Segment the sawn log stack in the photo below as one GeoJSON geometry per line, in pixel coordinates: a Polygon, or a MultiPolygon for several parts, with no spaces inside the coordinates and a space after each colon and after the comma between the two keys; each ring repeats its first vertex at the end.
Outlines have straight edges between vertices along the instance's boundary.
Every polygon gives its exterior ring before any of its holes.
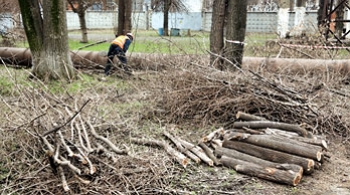
{"type": "MultiPolygon", "coordinates": [[[[275,122],[256,116],[241,112],[238,112],[236,116],[237,120],[233,125],[234,129],[225,130],[221,128],[214,131],[200,139],[197,144],[192,144],[171,133],[174,129],[164,131],[164,135],[170,140],[178,150],[196,163],[204,162],[210,166],[224,166],[236,170],[237,172],[267,180],[294,186],[298,185],[304,175],[309,175],[321,167],[325,160],[330,155],[326,155],[328,146],[326,141],[315,136],[301,125],[275,122]]],[[[178,153],[172,154],[167,150],[170,155],[177,159],[178,153]]],[[[187,162],[182,166],[186,167],[187,162]]]]}

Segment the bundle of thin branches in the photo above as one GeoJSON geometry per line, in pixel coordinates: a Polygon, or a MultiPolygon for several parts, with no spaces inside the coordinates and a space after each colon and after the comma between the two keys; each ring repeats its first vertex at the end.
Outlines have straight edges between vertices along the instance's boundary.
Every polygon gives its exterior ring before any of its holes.
{"type": "MultiPolygon", "coordinates": [[[[0,132],[3,146],[0,162],[2,169],[10,171],[4,173],[5,177],[0,177],[1,194],[17,193],[22,194],[62,194],[62,189],[78,194],[88,194],[92,191],[102,194],[121,193],[133,194],[131,193],[148,194],[145,192],[150,190],[159,191],[167,191],[170,180],[164,179],[171,167],[166,164],[162,167],[157,163],[149,162],[151,154],[143,153],[133,157],[125,155],[127,151],[118,149],[127,142],[124,137],[118,137],[118,132],[122,125],[118,125],[121,121],[106,121],[107,117],[101,118],[101,112],[108,112],[108,109],[99,108],[99,104],[109,105],[111,101],[116,102],[119,98],[113,93],[108,93],[101,95],[95,93],[83,94],[74,97],[67,94],[55,95],[44,85],[40,88],[17,85],[11,97],[3,97],[1,106],[4,110],[0,132]]],[[[162,163],[171,162],[170,158],[162,157],[162,163]]],[[[114,120],[119,117],[113,113],[114,120]]]]}
{"type": "Polygon", "coordinates": [[[270,120],[290,123],[295,124],[304,124],[316,133],[329,133],[330,128],[337,126],[338,131],[342,134],[347,133],[348,129],[346,123],[339,121],[339,117],[333,112],[327,113],[331,120],[327,120],[324,114],[309,95],[312,91],[314,86],[306,80],[291,78],[287,81],[282,82],[276,79],[274,74],[267,74],[264,76],[252,71],[246,71],[240,72],[215,74],[207,69],[208,72],[196,70],[197,71],[174,71],[173,74],[163,77],[161,82],[167,86],[161,93],[164,94],[157,99],[162,111],[160,117],[165,116],[164,119],[171,123],[187,123],[204,125],[213,124],[225,124],[229,129],[231,124],[236,120],[235,115],[238,111],[242,111],[266,118],[270,120]]]}

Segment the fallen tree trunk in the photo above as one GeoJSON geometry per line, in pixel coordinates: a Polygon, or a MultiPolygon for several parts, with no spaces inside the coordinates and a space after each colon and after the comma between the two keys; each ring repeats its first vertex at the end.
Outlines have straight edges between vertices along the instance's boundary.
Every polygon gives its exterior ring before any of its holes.
{"type": "MultiPolygon", "coordinates": [[[[246,138],[240,139],[241,141],[266,148],[274,149],[275,150],[292,154],[312,159],[317,161],[321,161],[322,157],[322,148],[317,146],[307,144],[298,142],[298,141],[285,138],[280,138],[268,135],[250,135],[246,138]]],[[[239,133],[231,132],[233,133],[231,134],[241,134],[239,133]]],[[[230,140],[234,140],[236,139],[232,139],[230,140]]]]}
{"type": "Polygon", "coordinates": [[[284,163],[291,164],[295,164],[300,166],[303,167],[304,173],[307,174],[311,174],[314,170],[315,163],[314,160],[286,153],[258,146],[238,141],[226,141],[226,139],[223,143],[223,147],[233,149],[259,158],[277,163],[286,164],[284,163]]]}
{"type": "Polygon", "coordinates": [[[276,182],[290,185],[295,186],[301,181],[302,176],[298,173],[291,171],[287,171],[273,168],[269,167],[265,167],[252,163],[232,158],[226,156],[222,156],[220,160],[222,164],[228,167],[235,169],[237,172],[264,179],[276,182]]]}
{"type": "Polygon", "coordinates": [[[310,134],[305,129],[300,127],[299,125],[295,125],[291,124],[278,122],[268,121],[251,121],[247,122],[235,122],[233,125],[234,128],[241,128],[246,127],[256,129],[271,128],[275,128],[288,131],[295,132],[299,134],[301,136],[306,137],[310,134]]]}
{"type": "Polygon", "coordinates": [[[282,164],[276,163],[269,161],[250,155],[240,152],[236,150],[222,147],[217,147],[214,152],[216,156],[220,157],[223,156],[231,157],[232,158],[245,161],[254,163],[264,167],[270,167],[285,170],[290,170],[300,174],[301,175],[303,175],[303,169],[301,166],[293,164],[282,164]]]}
{"type": "MultiPolygon", "coordinates": [[[[274,71],[285,70],[288,66],[288,70],[296,70],[301,71],[316,70],[314,69],[320,70],[324,72],[330,69],[345,75],[350,73],[350,64],[349,60],[338,60],[316,59],[289,58],[277,58],[255,57],[243,57],[243,67],[253,70],[255,68],[259,68],[262,64],[270,70],[274,71]]],[[[0,47],[0,57],[10,59],[8,60],[17,65],[26,65],[30,64],[31,60],[31,54],[29,49],[25,48],[0,47]]],[[[90,52],[91,56],[93,55],[97,58],[90,57],[88,58],[90,63],[87,64],[93,63],[100,64],[105,64],[107,58],[99,52],[90,52]]],[[[151,56],[148,54],[144,54],[144,56],[139,54],[138,58],[144,58],[147,56],[148,60],[151,56]]],[[[89,51],[79,51],[79,55],[84,56],[89,51]]],[[[133,61],[133,57],[131,57],[129,61],[133,61]]],[[[192,58],[188,58],[189,61],[194,59],[192,58]]],[[[154,62],[151,58],[149,62],[154,62]]],[[[74,59],[72,63],[76,63],[74,59]]],[[[157,59],[157,56],[153,57],[157,59]]]]}

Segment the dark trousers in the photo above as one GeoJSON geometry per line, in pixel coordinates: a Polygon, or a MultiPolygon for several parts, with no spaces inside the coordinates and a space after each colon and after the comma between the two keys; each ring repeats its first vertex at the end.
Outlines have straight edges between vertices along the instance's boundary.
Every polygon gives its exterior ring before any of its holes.
{"type": "Polygon", "coordinates": [[[108,58],[107,63],[105,69],[105,74],[108,75],[112,67],[114,57],[117,56],[120,61],[123,65],[126,65],[127,63],[127,59],[124,51],[123,50],[123,49],[116,45],[112,44],[111,44],[109,48],[108,55],[107,53],[108,58]]]}

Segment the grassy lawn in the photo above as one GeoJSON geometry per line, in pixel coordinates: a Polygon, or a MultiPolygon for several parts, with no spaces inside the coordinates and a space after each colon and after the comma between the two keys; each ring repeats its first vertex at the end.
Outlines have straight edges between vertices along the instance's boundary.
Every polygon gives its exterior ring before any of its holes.
{"type": "MultiPolygon", "coordinates": [[[[187,54],[205,54],[209,50],[210,44],[210,32],[195,31],[191,31],[190,36],[186,33],[181,36],[160,36],[157,31],[153,30],[146,31],[144,30],[139,30],[134,33],[136,38],[132,44],[129,49],[130,52],[145,53],[153,53],[180,54],[178,53],[187,54]]],[[[111,35],[106,42],[90,46],[87,46],[96,42],[98,40],[93,40],[97,33],[98,34],[113,35],[112,30],[90,30],[88,36],[91,37],[89,43],[83,44],[79,42],[80,35],[80,31],[73,31],[69,33],[74,35],[79,39],[70,39],[69,44],[71,50],[77,50],[79,49],[89,51],[106,51],[108,50],[110,40],[115,38],[111,35]]],[[[277,35],[273,34],[259,33],[247,33],[245,40],[246,44],[246,54],[250,55],[255,55],[254,51],[265,47],[265,43],[267,40],[276,39],[277,35]]]]}

